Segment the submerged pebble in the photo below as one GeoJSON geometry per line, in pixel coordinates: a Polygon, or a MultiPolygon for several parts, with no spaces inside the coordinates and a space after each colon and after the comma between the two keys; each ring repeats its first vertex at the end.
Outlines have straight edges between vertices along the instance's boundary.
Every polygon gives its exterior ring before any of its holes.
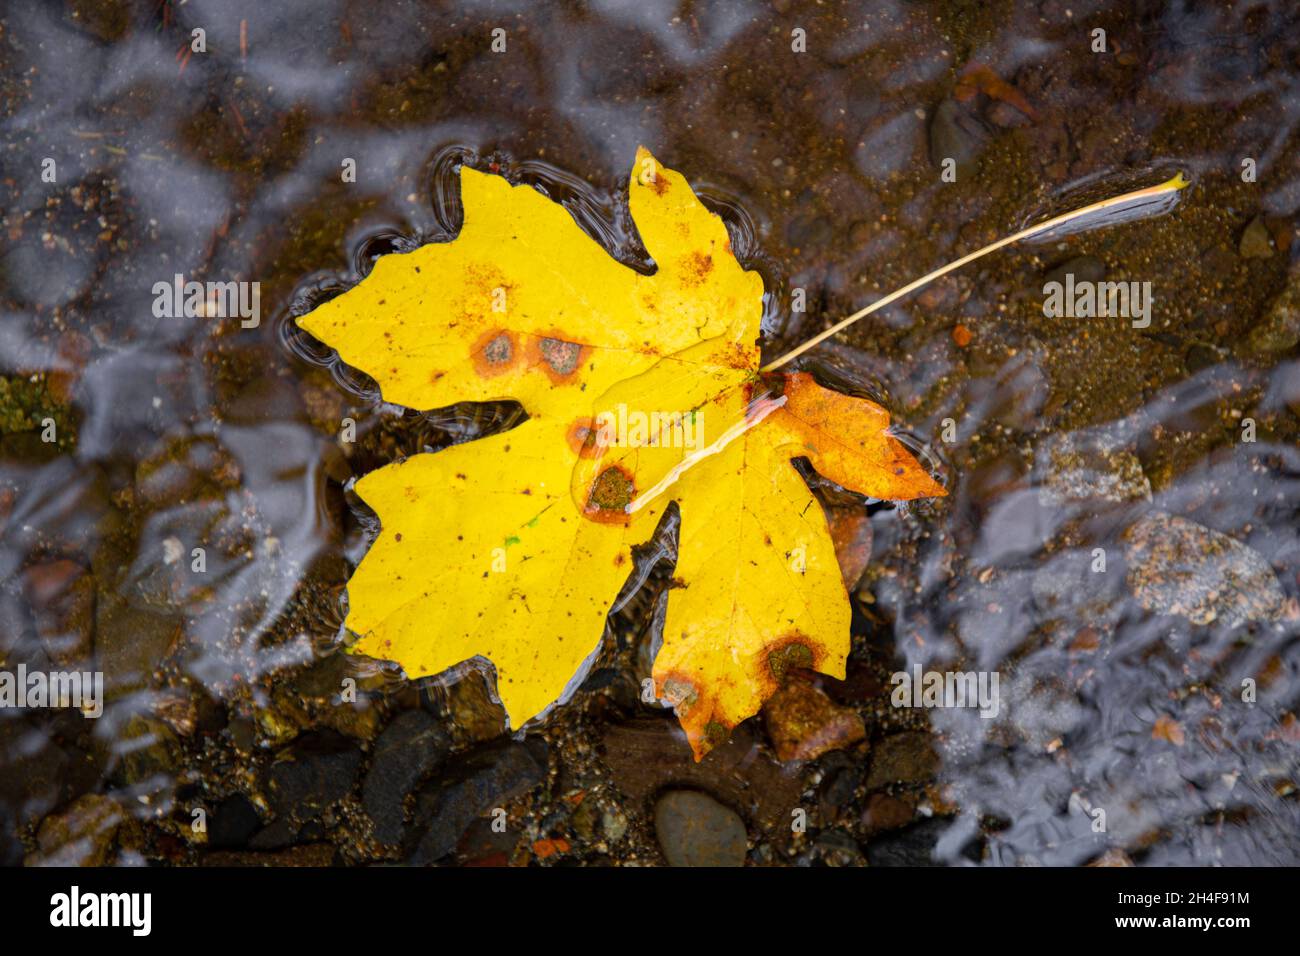
{"type": "Polygon", "coordinates": [[[735,812],[704,793],[687,790],[672,790],[662,796],[655,806],[655,827],[659,843],[669,864],[675,866],[736,867],[744,865],[747,849],[747,838],[743,821],[735,812]]]}
{"type": "Polygon", "coordinates": [[[1266,621],[1278,618],[1285,598],[1272,568],[1259,553],[1228,536],[1176,515],[1156,511],[1142,517],[1125,532],[1129,570],[1126,581],[1135,597],[1146,610],[1183,616],[1200,625],[1220,621],[1231,627],[1250,621],[1266,621]]]}

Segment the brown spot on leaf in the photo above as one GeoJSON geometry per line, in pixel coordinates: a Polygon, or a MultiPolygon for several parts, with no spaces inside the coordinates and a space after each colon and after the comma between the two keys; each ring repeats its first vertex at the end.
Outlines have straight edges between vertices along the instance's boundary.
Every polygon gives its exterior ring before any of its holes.
{"type": "Polygon", "coordinates": [[[589,416],[577,419],[573,422],[566,433],[566,438],[571,448],[581,457],[589,459],[597,456],[601,450],[597,442],[598,430],[595,420],[589,416]]]}
{"type": "Polygon", "coordinates": [[[585,510],[586,515],[593,520],[602,521],[623,521],[627,519],[626,509],[635,497],[635,487],[633,476],[621,466],[613,465],[600,472],[593,483],[585,510]]]}
{"type": "Polygon", "coordinates": [[[660,699],[669,705],[675,708],[679,716],[689,713],[698,701],[698,693],[693,683],[688,679],[676,673],[666,674],[659,682],[656,691],[660,699]]]}
{"type": "Polygon", "coordinates": [[[485,377],[498,375],[510,369],[515,363],[518,356],[518,347],[513,333],[503,329],[495,329],[487,332],[478,339],[470,353],[477,373],[485,377]]]}
{"type": "Polygon", "coordinates": [[[530,364],[542,366],[552,380],[557,384],[574,380],[583,358],[584,346],[553,335],[539,337],[534,341],[531,351],[530,364]]]}
{"type": "Polygon", "coordinates": [[[816,662],[816,657],[811,647],[805,643],[802,635],[796,633],[769,646],[767,656],[768,668],[777,685],[784,683],[792,671],[798,669],[814,669],[816,662]]]}
{"type": "Polygon", "coordinates": [[[704,283],[713,269],[713,263],[712,256],[697,250],[690,253],[682,261],[682,279],[684,284],[688,286],[696,286],[704,283]]]}

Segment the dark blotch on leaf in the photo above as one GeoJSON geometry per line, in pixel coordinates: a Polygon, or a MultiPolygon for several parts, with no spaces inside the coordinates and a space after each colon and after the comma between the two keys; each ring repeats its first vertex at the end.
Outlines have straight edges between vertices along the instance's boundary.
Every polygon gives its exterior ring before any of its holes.
{"type": "Polygon", "coordinates": [[[597,509],[601,511],[616,511],[622,513],[632,501],[634,492],[634,484],[630,476],[618,466],[611,466],[602,471],[593,483],[589,501],[589,509],[597,509]]]}
{"type": "Polygon", "coordinates": [[[580,345],[555,338],[547,338],[541,340],[539,348],[544,359],[555,373],[562,376],[571,374],[578,365],[581,349],[580,345]]]}
{"type": "Polygon", "coordinates": [[[814,657],[811,650],[807,645],[796,642],[790,642],[770,652],[768,656],[768,665],[774,677],[779,683],[783,683],[791,670],[802,668],[811,668],[814,663],[814,657]]]}
{"type": "Polygon", "coordinates": [[[487,362],[493,365],[509,363],[513,357],[513,345],[508,335],[504,333],[500,333],[489,342],[484,349],[484,357],[487,362]]]}

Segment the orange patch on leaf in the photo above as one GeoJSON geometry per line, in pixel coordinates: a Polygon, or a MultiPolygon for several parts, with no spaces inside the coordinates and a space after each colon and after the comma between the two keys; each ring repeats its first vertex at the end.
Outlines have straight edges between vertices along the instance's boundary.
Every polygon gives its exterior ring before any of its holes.
{"type": "Polygon", "coordinates": [[[595,418],[585,417],[574,421],[566,433],[566,439],[571,447],[580,457],[591,459],[599,456],[602,450],[597,440],[599,432],[595,418]]]}
{"type": "Polygon", "coordinates": [[[602,470],[593,481],[584,510],[585,516],[595,521],[608,523],[628,522],[629,515],[626,509],[634,500],[636,492],[634,477],[628,470],[619,465],[611,465],[602,470]]]}
{"type": "Polygon", "coordinates": [[[476,370],[481,376],[488,377],[503,374],[515,365],[519,356],[518,344],[514,334],[504,329],[492,329],[480,336],[471,349],[471,355],[476,370]]]}
{"type": "Polygon", "coordinates": [[[558,331],[550,334],[531,337],[528,350],[528,362],[531,367],[541,367],[554,384],[568,384],[577,380],[580,367],[590,350],[587,346],[565,340],[558,331]]]}

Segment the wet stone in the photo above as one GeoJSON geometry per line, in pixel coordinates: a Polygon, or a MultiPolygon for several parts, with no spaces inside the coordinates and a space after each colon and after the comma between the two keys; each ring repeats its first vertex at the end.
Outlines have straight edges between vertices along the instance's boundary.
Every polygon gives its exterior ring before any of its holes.
{"type": "Polygon", "coordinates": [[[798,805],[803,788],[801,775],[777,762],[760,740],[752,720],[734,727],[730,738],[696,763],[675,720],[671,716],[639,719],[608,728],[604,736],[604,761],[610,769],[613,784],[648,813],[662,788],[706,790],[742,812],[757,831],[774,840],[790,840],[790,812],[798,805]]]}
{"type": "Polygon", "coordinates": [[[375,838],[384,843],[396,843],[401,840],[404,822],[403,802],[413,787],[446,758],[451,744],[450,736],[433,716],[421,709],[400,713],[380,735],[376,743],[372,761],[362,786],[362,802],[375,827],[375,838]]]}
{"type": "Polygon", "coordinates": [[[1068,433],[1049,438],[1038,447],[1036,457],[1040,499],[1045,505],[1054,506],[1096,499],[1115,502],[1150,499],[1151,488],[1137,455],[1113,438],[1099,434],[1068,433]]]}
{"type": "Polygon", "coordinates": [[[866,784],[868,789],[879,789],[894,783],[921,783],[933,779],[939,767],[939,757],[933,746],[929,734],[922,732],[905,732],[884,738],[875,750],[866,784]]]}
{"type": "Polygon", "coordinates": [[[853,800],[857,787],[861,783],[863,767],[849,760],[845,755],[843,764],[834,765],[827,769],[818,791],[818,806],[823,822],[832,822],[836,820],[840,812],[853,800]]]}
{"type": "Polygon", "coordinates": [[[1187,349],[1184,360],[1185,366],[1189,372],[1195,373],[1214,366],[1218,364],[1221,358],[1220,354],[1215,348],[1200,344],[1194,344],[1187,349]]]}
{"type": "Polygon", "coordinates": [[[792,679],[766,702],[764,709],[768,733],[775,747],[779,759],[783,761],[810,760],[828,752],[850,746],[865,737],[865,728],[861,717],[853,709],[835,705],[823,691],[804,680],[792,679]]]}
{"type": "Polygon", "coordinates": [[[97,794],[86,794],[74,801],[66,810],[46,817],[42,822],[37,835],[38,849],[25,859],[25,866],[105,866],[112,860],[116,833],[126,818],[120,806],[109,797],[97,794]]]}
{"type": "Polygon", "coordinates": [[[1270,258],[1274,253],[1271,237],[1262,217],[1256,216],[1248,225],[1242,234],[1239,244],[1239,254],[1244,258],[1270,258]]]}
{"type": "Polygon", "coordinates": [[[949,99],[943,101],[935,111],[931,120],[929,131],[930,162],[940,167],[945,159],[954,159],[958,177],[963,178],[977,172],[978,159],[988,140],[988,132],[978,118],[964,109],[954,100],[949,99]]]}
{"type": "Polygon", "coordinates": [[[174,782],[180,757],[176,735],[167,724],[160,720],[136,714],[128,720],[119,739],[115,744],[115,751],[121,758],[117,770],[118,780],[129,785],[157,789],[169,788],[174,782]]]}
{"type": "Polygon", "coordinates": [[[287,758],[273,763],[268,775],[268,797],[277,814],[283,816],[293,815],[300,821],[312,820],[327,807],[346,796],[354,784],[361,762],[361,752],[346,738],[332,731],[306,736],[295,743],[287,758]]]}
{"type": "Polygon", "coordinates": [[[862,825],[873,831],[882,831],[894,829],[904,826],[911,821],[914,815],[914,807],[902,799],[883,793],[878,793],[871,796],[862,815],[862,825]]]}
{"type": "Polygon", "coordinates": [[[1104,280],[1106,275],[1106,267],[1104,262],[1095,256],[1079,256],[1070,259],[1051,269],[1044,277],[1044,284],[1055,282],[1065,284],[1067,276],[1073,275],[1075,283],[1084,282],[1098,282],[1104,280]]]}
{"type": "Polygon", "coordinates": [[[1250,330],[1245,344],[1249,353],[1258,356],[1266,356],[1289,351],[1300,342],[1300,268],[1293,268],[1288,277],[1287,286],[1272,302],[1250,330]]]}
{"type": "Polygon", "coordinates": [[[212,849],[244,847],[261,826],[261,819],[251,802],[243,794],[235,794],[222,801],[213,811],[208,822],[208,844],[212,849]]]}
{"type": "Polygon", "coordinates": [[[941,862],[935,859],[934,852],[939,840],[949,825],[943,820],[929,820],[876,838],[866,845],[866,854],[870,865],[879,867],[890,866],[937,866],[941,862]]]}
{"type": "Polygon", "coordinates": [[[526,743],[504,742],[486,747],[454,763],[427,784],[417,795],[415,816],[417,828],[422,828],[408,862],[419,865],[432,863],[450,854],[471,824],[477,819],[536,786],[545,779],[547,762],[545,743],[535,739],[526,743]]]}
{"type": "Polygon", "coordinates": [[[88,658],[91,652],[95,601],[95,587],[93,579],[79,563],[69,560],[60,560],[28,568],[25,574],[25,589],[38,635],[50,659],[60,667],[71,667],[88,658]]]}
{"type": "Polygon", "coordinates": [[[669,864],[675,866],[736,867],[744,865],[747,849],[747,837],[743,821],[735,812],[704,793],[688,790],[671,790],[660,797],[655,806],[655,828],[659,843],[669,864]]]}
{"type": "Polygon", "coordinates": [[[1194,623],[1204,625],[1220,621],[1231,627],[1250,621],[1275,620],[1281,612],[1285,597],[1271,567],[1261,555],[1234,539],[1189,520],[1157,510],[1140,518],[1124,534],[1128,567],[1127,584],[1141,605],[1149,611],[1186,617],[1194,623]]]}

